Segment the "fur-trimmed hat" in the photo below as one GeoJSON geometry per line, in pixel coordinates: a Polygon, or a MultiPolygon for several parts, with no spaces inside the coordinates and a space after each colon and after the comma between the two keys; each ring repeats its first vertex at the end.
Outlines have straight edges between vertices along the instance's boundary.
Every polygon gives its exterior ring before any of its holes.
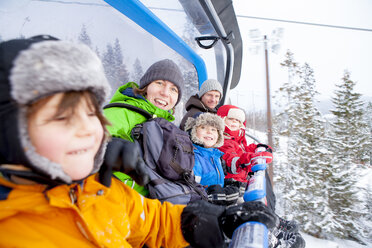
{"type": "Polygon", "coordinates": [[[164,80],[172,82],[178,89],[178,98],[176,104],[177,105],[181,99],[182,97],[182,91],[183,85],[184,83],[182,74],[178,66],[172,60],[168,59],[164,59],[155,63],[150,66],[140,80],[140,86],[139,84],[140,89],[144,88],[152,82],[156,80],[164,80]]]}
{"type": "Polygon", "coordinates": [[[200,113],[195,114],[194,117],[189,117],[186,122],[185,125],[185,131],[187,131],[191,130],[190,133],[191,140],[195,143],[203,146],[203,142],[197,137],[196,132],[197,128],[202,125],[208,125],[216,128],[218,132],[218,138],[216,143],[213,147],[217,148],[223,145],[224,141],[223,130],[224,132],[224,123],[222,119],[218,116],[215,114],[198,112],[200,113]]]}
{"type": "Polygon", "coordinates": [[[205,93],[206,93],[209,91],[218,91],[221,95],[220,94],[220,99],[222,98],[223,94],[223,90],[221,85],[220,82],[214,79],[209,79],[205,81],[204,81],[201,86],[198,95],[200,99],[205,93]]]}
{"type": "MultiPolygon", "coordinates": [[[[50,36],[43,35],[25,39],[17,39],[0,43],[0,148],[0,163],[17,164],[25,165],[37,173],[52,179],[68,183],[72,182],[71,177],[64,172],[61,165],[51,161],[37,153],[29,137],[26,113],[30,105],[40,99],[60,92],[89,90],[96,96],[98,104],[102,107],[110,91],[110,87],[104,73],[101,61],[91,49],[85,45],[62,41],[50,36]]],[[[98,171],[103,159],[107,143],[103,142],[96,156],[93,173],[98,171]]]]}

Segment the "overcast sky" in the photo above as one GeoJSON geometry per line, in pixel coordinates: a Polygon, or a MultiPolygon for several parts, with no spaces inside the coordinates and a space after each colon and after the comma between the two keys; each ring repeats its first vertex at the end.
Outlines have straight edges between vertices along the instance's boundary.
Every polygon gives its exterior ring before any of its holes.
{"type": "Polygon", "coordinates": [[[243,65],[241,79],[239,86],[231,92],[231,97],[234,103],[241,105],[246,108],[253,104],[247,100],[247,96],[256,99],[254,104],[258,105],[263,104],[258,101],[265,93],[264,49],[255,54],[250,53],[248,49],[252,43],[249,37],[249,29],[259,29],[262,35],[266,34],[270,38],[272,30],[279,27],[284,29],[283,36],[280,42],[281,48],[278,54],[269,53],[270,71],[270,81],[272,88],[272,95],[275,95],[275,91],[287,78],[286,71],[279,65],[284,59],[285,52],[289,49],[294,53],[294,58],[302,64],[306,62],[314,69],[317,89],[321,94],[320,99],[326,99],[333,95],[335,84],[340,83],[345,69],[351,71],[351,79],[357,82],[356,91],[372,98],[372,78],[371,74],[372,64],[372,0],[298,0],[294,1],[288,0],[233,0],[234,8],[237,15],[244,46],[243,50],[243,65]],[[366,31],[308,25],[256,19],[249,17],[257,17],[338,26],[351,27],[370,30],[366,31]]]}

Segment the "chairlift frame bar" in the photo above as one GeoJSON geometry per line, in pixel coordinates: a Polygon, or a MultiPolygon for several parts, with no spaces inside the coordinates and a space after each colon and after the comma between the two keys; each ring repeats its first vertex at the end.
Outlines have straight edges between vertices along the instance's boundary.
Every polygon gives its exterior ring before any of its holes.
{"type": "Polygon", "coordinates": [[[138,0],[103,0],[108,4],[143,28],[145,30],[154,36],[162,42],[182,56],[187,60],[194,65],[198,75],[199,85],[207,79],[207,71],[205,63],[203,59],[193,50],[173,31],[162,21],[155,15],[144,5],[138,0]]]}

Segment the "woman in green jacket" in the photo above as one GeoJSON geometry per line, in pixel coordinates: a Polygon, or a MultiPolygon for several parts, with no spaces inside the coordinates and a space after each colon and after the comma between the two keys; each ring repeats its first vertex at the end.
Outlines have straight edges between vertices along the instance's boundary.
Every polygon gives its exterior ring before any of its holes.
{"type": "MultiPolygon", "coordinates": [[[[172,60],[164,59],[151,65],[140,80],[139,87],[135,82],[130,82],[118,88],[109,103],[121,103],[128,104],[146,111],[154,117],[160,117],[170,121],[174,121],[174,108],[179,102],[182,96],[182,91],[183,79],[182,74],[179,68],[172,60]]],[[[107,127],[110,133],[114,137],[121,138],[127,140],[133,141],[131,134],[132,129],[138,124],[145,122],[148,119],[136,111],[121,107],[111,107],[104,110],[105,115],[112,125],[107,127]]],[[[147,190],[141,186],[137,185],[129,176],[119,172],[113,173],[127,184],[143,195],[147,195],[147,190]]]]}

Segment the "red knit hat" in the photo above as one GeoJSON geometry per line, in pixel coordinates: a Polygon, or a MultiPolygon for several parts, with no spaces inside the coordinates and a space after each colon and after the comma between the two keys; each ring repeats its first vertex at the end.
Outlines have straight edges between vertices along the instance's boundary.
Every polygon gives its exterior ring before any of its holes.
{"type": "Polygon", "coordinates": [[[218,109],[217,114],[218,115],[223,118],[225,117],[229,118],[233,118],[238,120],[243,124],[245,125],[245,112],[241,109],[233,105],[223,105],[218,109]]]}

